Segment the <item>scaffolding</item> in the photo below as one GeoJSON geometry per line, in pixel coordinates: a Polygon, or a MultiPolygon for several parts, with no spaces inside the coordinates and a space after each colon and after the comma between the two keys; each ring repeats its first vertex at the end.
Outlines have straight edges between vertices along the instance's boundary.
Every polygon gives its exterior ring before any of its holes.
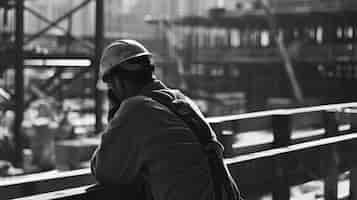
{"type": "Polygon", "coordinates": [[[98,81],[100,56],[104,43],[104,4],[102,0],[85,0],[73,8],[72,8],[63,15],[54,20],[49,19],[44,15],[37,11],[25,5],[25,0],[0,0],[0,11],[3,15],[3,23],[7,25],[9,12],[14,12],[14,17],[15,29],[11,32],[0,30],[0,36],[6,37],[5,41],[10,41],[6,47],[0,48],[0,60],[2,71],[6,68],[13,67],[14,71],[14,93],[11,98],[14,103],[14,108],[15,118],[12,130],[14,135],[15,151],[15,166],[21,166],[23,162],[23,150],[24,140],[21,127],[24,119],[24,112],[27,106],[39,96],[33,95],[25,102],[24,93],[24,70],[25,66],[30,67],[35,63],[39,64],[45,68],[51,61],[58,60],[64,61],[61,67],[51,66],[56,68],[55,75],[37,88],[45,95],[50,95],[60,87],[74,80],[83,76],[87,73],[92,73],[93,80],[92,87],[94,101],[95,123],[95,133],[98,133],[103,128],[102,119],[102,97],[101,92],[96,86],[98,81]],[[29,54],[25,52],[24,47],[32,41],[41,37],[49,30],[54,27],[63,32],[66,41],[77,41],[84,47],[88,49],[88,53],[83,55],[72,55],[67,52],[60,54],[53,55],[49,54],[39,54],[33,53],[29,54]],[[77,12],[85,7],[92,1],[95,1],[95,32],[91,42],[85,41],[81,38],[75,37],[71,32],[71,25],[66,28],[58,25],[65,20],[70,24],[72,19],[77,12]],[[25,11],[29,13],[37,19],[47,24],[46,27],[31,35],[25,35],[24,26],[24,15],[25,11]],[[70,80],[62,80],[54,85],[56,78],[62,74],[64,67],[73,60],[85,60],[89,63],[87,67],[73,66],[69,66],[73,68],[77,67],[80,68],[70,80]],[[52,88],[46,88],[49,84],[54,84],[52,88]],[[11,41],[9,38],[15,38],[11,41]]]}

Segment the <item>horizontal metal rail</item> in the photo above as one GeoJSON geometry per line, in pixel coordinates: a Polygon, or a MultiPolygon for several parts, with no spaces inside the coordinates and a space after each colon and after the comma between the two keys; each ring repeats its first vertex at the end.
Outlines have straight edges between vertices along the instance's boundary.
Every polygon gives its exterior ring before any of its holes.
{"type": "MultiPolygon", "coordinates": [[[[345,103],[293,109],[282,109],[263,112],[252,113],[223,117],[209,118],[209,122],[213,125],[215,130],[222,131],[224,126],[233,128],[237,120],[247,123],[255,122],[249,126],[255,126],[256,120],[269,118],[268,127],[272,128],[274,138],[268,148],[261,148],[257,145],[251,147],[252,151],[246,152],[240,155],[234,155],[225,159],[233,175],[244,193],[251,194],[259,188],[266,192],[273,191],[273,199],[286,199],[289,194],[289,186],[300,184],[311,180],[322,179],[326,181],[326,200],[333,199],[336,194],[337,177],[340,172],[351,171],[351,191],[356,189],[356,181],[357,158],[355,154],[357,144],[356,117],[353,107],[357,107],[357,103],[345,103]],[[318,120],[324,130],[320,137],[311,137],[299,141],[291,139],[293,118],[301,115],[306,116],[314,115],[315,111],[319,113],[318,120]],[[340,112],[345,110],[350,118],[351,128],[345,130],[339,127],[340,112]]],[[[88,192],[87,188],[96,183],[88,168],[83,170],[45,174],[41,176],[35,174],[0,182],[0,192],[1,196],[12,198],[32,199],[42,197],[46,199],[83,199],[87,199],[96,194],[88,192]]],[[[223,135],[219,132],[218,137],[231,140],[235,133],[223,135]]],[[[355,194],[351,192],[351,200],[356,200],[355,194]]],[[[303,119],[314,121],[316,116],[303,119]]]]}
{"type": "MultiPolygon", "coordinates": [[[[239,174],[238,179],[240,185],[246,187],[250,186],[257,190],[254,186],[260,182],[264,182],[264,178],[268,176],[273,180],[276,175],[273,168],[277,163],[282,166],[286,166],[282,170],[292,176],[293,173],[289,171],[288,163],[293,159],[301,159],[306,157],[306,153],[323,156],[329,153],[328,149],[338,144],[339,150],[338,152],[343,163],[340,163],[341,166],[344,162],[348,162],[349,167],[353,168],[357,167],[357,159],[349,159],[353,154],[353,150],[347,151],[345,150],[357,144],[357,133],[352,133],[352,134],[337,136],[316,141],[311,141],[279,148],[275,148],[255,153],[245,155],[241,155],[230,159],[225,159],[233,175],[239,174]],[[254,179],[257,168],[266,168],[265,177],[254,179]],[[249,184],[243,184],[246,180],[249,184]],[[246,179],[252,179],[251,181],[247,181],[246,179]]],[[[18,198],[18,200],[43,199],[76,199],[80,197],[82,199],[93,199],[91,195],[96,195],[89,190],[87,190],[93,186],[93,184],[84,185],[77,187],[72,187],[69,189],[59,190],[52,192],[25,197],[18,198]]],[[[315,158],[306,159],[305,167],[310,166],[317,166],[324,158],[317,159],[315,158]]],[[[84,175],[91,176],[89,171],[86,169],[84,170],[72,172],[71,176],[82,176],[84,175]]],[[[34,183],[46,181],[44,180],[46,179],[38,178],[35,180],[28,181],[28,180],[17,181],[16,184],[29,182],[34,183]]],[[[313,178],[322,178],[328,175],[328,171],[325,171],[313,178]]],[[[59,176],[55,179],[62,179],[69,176],[69,172],[64,176],[59,176]]],[[[310,177],[304,177],[298,182],[308,181],[310,177]]],[[[49,180],[56,178],[53,176],[49,176],[49,180]]],[[[301,172],[296,174],[295,176],[301,175],[301,172]]],[[[305,173],[309,169],[305,168],[305,173]]],[[[118,190],[118,196],[120,196],[120,192],[118,190]]],[[[291,182],[296,184],[294,180],[291,182]]],[[[345,170],[344,168],[339,171],[345,170]]],[[[259,172],[260,175],[263,172],[259,172]]],[[[4,185],[3,183],[0,188],[4,185]]],[[[244,195],[244,190],[242,190],[244,195]]]]}
{"type": "Polygon", "coordinates": [[[220,123],[229,121],[233,121],[242,119],[267,117],[275,115],[290,114],[288,115],[297,114],[308,113],[313,112],[331,110],[339,110],[345,108],[353,107],[357,107],[357,102],[353,102],[349,103],[346,103],[332,104],[316,106],[299,108],[291,109],[279,109],[264,111],[255,112],[242,114],[231,115],[227,116],[209,117],[208,120],[211,123],[220,123]]]}

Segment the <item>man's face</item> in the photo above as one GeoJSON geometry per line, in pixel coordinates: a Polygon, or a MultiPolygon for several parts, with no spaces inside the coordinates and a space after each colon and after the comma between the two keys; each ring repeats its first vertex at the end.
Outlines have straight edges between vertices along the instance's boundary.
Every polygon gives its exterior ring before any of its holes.
{"type": "MultiPolygon", "coordinates": [[[[114,76],[113,74],[110,74],[103,79],[103,82],[107,84],[108,90],[108,94],[115,98],[120,102],[127,98],[130,93],[131,95],[131,89],[125,80],[120,80],[120,78],[118,75],[114,76]]],[[[143,67],[142,65],[138,63],[134,60],[131,59],[121,63],[119,67],[125,71],[134,71],[142,69],[143,67]]]]}
{"type": "Polygon", "coordinates": [[[124,99],[124,89],[122,83],[119,79],[119,77],[115,76],[110,76],[104,81],[107,85],[108,91],[108,97],[109,97],[111,101],[116,101],[114,102],[120,104],[124,99]]]}

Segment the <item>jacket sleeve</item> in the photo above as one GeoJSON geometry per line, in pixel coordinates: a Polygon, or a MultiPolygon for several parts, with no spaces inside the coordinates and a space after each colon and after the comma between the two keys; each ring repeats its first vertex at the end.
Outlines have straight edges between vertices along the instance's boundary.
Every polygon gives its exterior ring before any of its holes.
{"type": "Polygon", "coordinates": [[[138,161],[139,143],[140,139],[136,138],[143,132],[134,117],[139,114],[135,106],[129,106],[124,104],[115,115],[113,119],[109,122],[108,126],[101,135],[101,142],[92,157],[91,162],[91,170],[97,181],[104,184],[131,184],[137,176],[141,165],[138,161]]]}

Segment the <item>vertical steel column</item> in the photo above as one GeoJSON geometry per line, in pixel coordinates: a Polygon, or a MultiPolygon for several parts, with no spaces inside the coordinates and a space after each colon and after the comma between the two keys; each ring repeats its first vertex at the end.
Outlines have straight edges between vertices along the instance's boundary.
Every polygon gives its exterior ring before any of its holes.
{"type": "MultiPolygon", "coordinates": [[[[357,200],[357,167],[355,166],[353,166],[351,170],[350,168],[350,187],[349,192],[350,190],[350,195],[349,200],[357,200]]],[[[346,111],[349,115],[350,118],[351,128],[354,132],[355,131],[357,130],[357,107],[353,107],[350,109],[346,109],[346,111]]]]}
{"type": "MultiPolygon", "coordinates": [[[[287,165],[279,155],[278,157],[274,158],[274,162],[273,173],[275,177],[274,185],[272,194],[273,200],[285,200],[290,199],[290,190],[289,179],[287,171],[287,165]]],[[[273,115],[272,122],[273,133],[274,135],[273,147],[283,147],[289,145],[291,141],[292,129],[292,115],[288,113],[283,113],[281,114],[273,115]]]]}
{"type": "MultiPolygon", "coordinates": [[[[329,146],[321,156],[323,163],[321,171],[325,170],[324,185],[324,196],[326,200],[338,200],[338,187],[339,165],[339,160],[340,160],[336,144],[332,144],[334,145],[329,146]]],[[[328,110],[324,112],[324,127],[326,131],[325,133],[325,137],[330,137],[338,135],[338,114],[338,110],[328,110]]]]}
{"type": "Polygon", "coordinates": [[[21,168],[23,159],[22,155],[23,143],[23,138],[21,130],[22,123],[23,119],[24,107],[24,71],[23,67],[24,61],[23,49],[24,37],[24,0],[16,0],[16,13],[15,46],[16,50],[15,61],[15,103],[15,120],[13,129],[15,146],[15,151],[16,155],[14,165],[21,168]]]}
{"type": "Polygon", "coordinates": [[[98,89],[97,85],[99,78],[99,67],[101,54],[103,49],[104,35],[104,7],[103,0],[96,0],[96,14],[95,35],[95,53],[93,67],[94,65],[94,77],[95,105],[95,109],[96,121],[95,128],[96,134],[100,132],[101,131],[103,127],[102,120],[103,109],[102,108],[103,100],[103,96],[101,90],[98,89]]]}

